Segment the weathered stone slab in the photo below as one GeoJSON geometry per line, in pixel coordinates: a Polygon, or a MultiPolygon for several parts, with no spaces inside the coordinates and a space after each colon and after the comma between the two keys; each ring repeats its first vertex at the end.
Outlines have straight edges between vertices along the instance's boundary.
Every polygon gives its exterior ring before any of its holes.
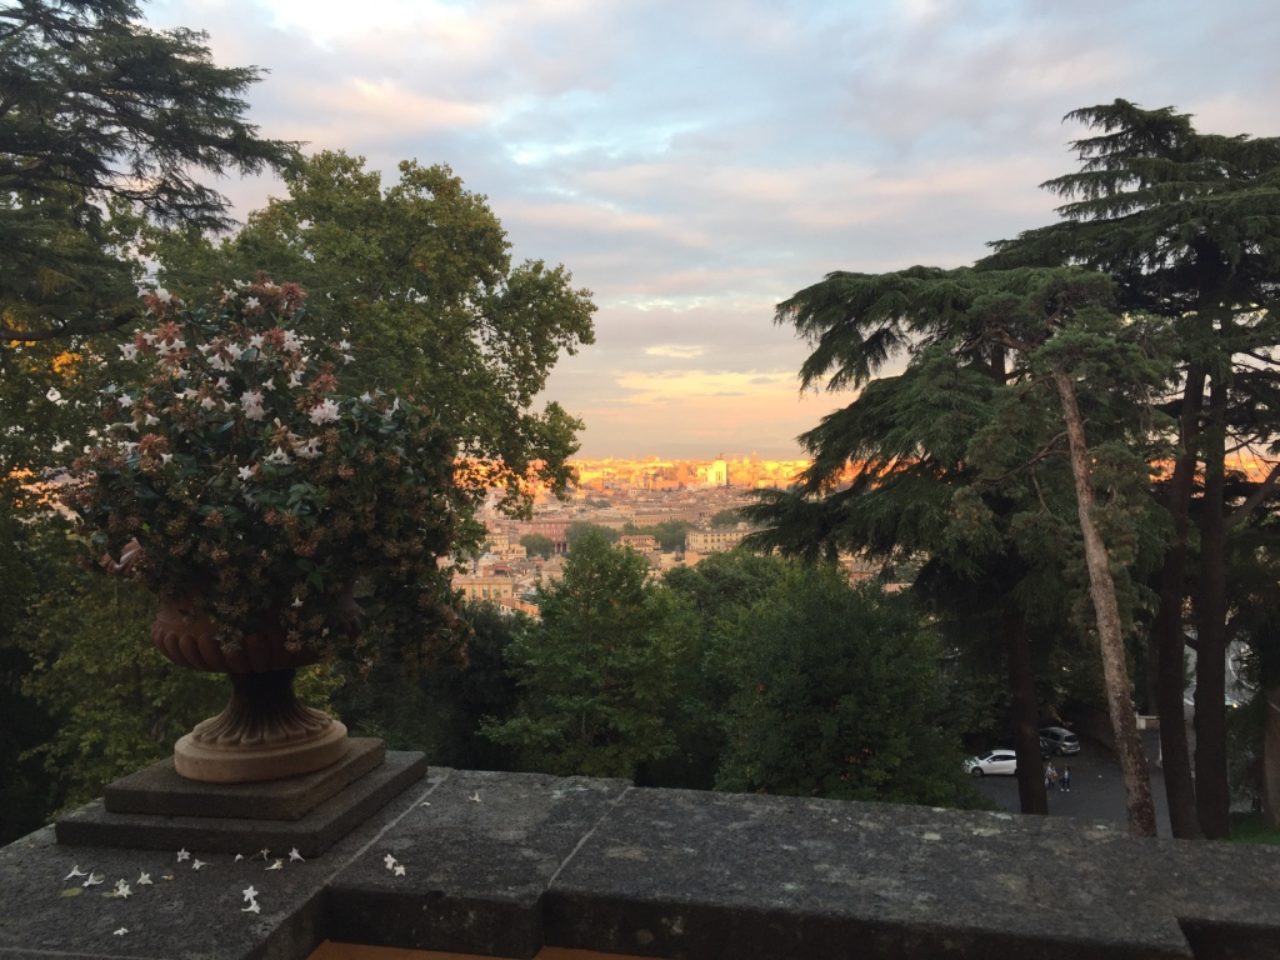
{"type": "Polygon", "coordinates": [[[376,849],[343,870],[330,885],[329,938],[337,941],[513,957],[532,957],[541,945],[540,900],[550,881],[576,848],[630,786],[627,781],[553,777],[544,775],[457,771],[416,809],[404,817],[376,849]],[[388,853],[405,866],[405,876],[396,876],[383,862],[388,853]]]}
{"type": "Polygon", "coordinates": [[[177,850],[181,847],[212,852],[248,854],[262,848],[286,851],[296,846],[304,857],[317,856],[425,774],[427,766],[424,754],[413,752],[387,752],[385,762],[297,820],[254,820],[224,817],[177,817],[108,812],[99,799],[59,819],[56,824],[57,841],[65,845],[177,850]]]}
{"type": "Polygon", "coordinates": [[[1129,839],[1113,827],[1056,819],[953,812],[924,808],[758,796],[717,795],[669,790],[632,790],[624,798],[560,873],[545,899],[544,936],[551,945],[667,957],[749,956],[755,958],[1017,957],[1021,960],[1074,960],[1078,958],[1187,958],[1192,954],[1173,913],[1160,908],[1157,845],[1129,839]]]}
{"type": "MultiPolygon", "coordinates": [[[[304,960],[325,937],[325,887],[336,871],[367,850],[380,847],[379,840],[406,811],[414,809],[450,771],[433,768],[426,777],[333,846],[324,855],[301,862],[286,861],[278,871],[259,858],[235,862],[232,856],[190,847],[193,859],[178,862],[175,848],[166,851],[66,846],[57,843],[51,826],[0,849],[0,888],[5,891],[0,913],[0,957],[17,960],[46,960],[53,955],[89,960],[304,960]],[[102,884],[84,889],[83,878],[63,880],[74,864],[105,878],[102,884]],[[246,902],[242,892],[251,885],[257,892],[258,914],[243,912],[246,902]],[[129,881],[132,893],[125,899],[109,895],[118,879],[129,881]],[[143,871],[150,875],[152,885],[136,883],[143,871]],[[196,857],[208,862],[199,870],[191,869],[196,857]],[[122,926],[128,933],[114,935],[122,926]]],[[[288,847],[271,850],[283,856],[288,847]]]]}
{"type": "Polygon", "coordinates": [[[167,816],[218,817],[262,820],[297,820],[382,763],[385,755],[385,742],[372,738],[350,738],[348,751],[337,763],[314,773],[273,781],[238,784],[212,784],[189,780],[176,773],[172,756],[110,784],[104,790],[104,807],[110,813],[131,813],[167,816]]]}

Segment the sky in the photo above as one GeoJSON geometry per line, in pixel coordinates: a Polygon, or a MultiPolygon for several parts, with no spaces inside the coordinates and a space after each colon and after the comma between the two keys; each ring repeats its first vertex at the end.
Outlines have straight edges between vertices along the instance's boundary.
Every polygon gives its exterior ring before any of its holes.
{"type": "MultiPolygon", "coordinates": [[[[983,255],[986,243],[1053,220],[1055,200],[1036,185],[1075,168],[1068,142],[1082,131],[1060,119],[1073,108],[1124,98],[1148,107],[1175,105],[1207,132],[1280,136],[1280,13],[1272,0],[1002,0],[683,0],[157,0],[142,9],[152,26],[203,29],[219,65],[257,65],[271,72],[248,92],[250,118],[263,135],[361,155],[391,183],[400,159],[448,163],[471,190],[485,195],[510,236],[513,258],[563,263],[597,303],[596,343],[557,364],[545,394],[585,420],[581,456],[709,458],[720,453],[799,456],[795,437],[852,396],[799,390],[796,374],[808,351],[791,329],[773,324],[775,304],[834,270],[881,272],[918,264],[958,267],[983,255]]],[[[269,178],[217,183],[242,216],[284,189],[269,178]]]]}

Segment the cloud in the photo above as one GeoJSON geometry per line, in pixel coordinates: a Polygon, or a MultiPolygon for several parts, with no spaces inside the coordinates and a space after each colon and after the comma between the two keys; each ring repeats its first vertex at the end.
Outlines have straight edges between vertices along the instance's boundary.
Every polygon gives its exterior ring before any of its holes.
{"type": "Polygon", "coordinates": [[[643,353],[648,356],[677,359],[692,359],[700,357],[706,352],[705,347],[699,345],[683,344],[658,344],[653,346],[645,347],[643,353]]]}
{"type": "MultiPolygon", "coordinates": [[[[1071,108],[1123,98],[1195,112],[1200,128],[1226,134],[1280,135],[1273,106],[1280,98],[1280,20],[1264,0],[1209,5],[1193,0],[1077,0],[1072,4],[954,0],[782,4],[761,0],[364,0],[355,8],[335,0],[172,0],[145,8],[155,25],[206,28],[219,65],[261,64],[272,71],[246,93],[262,133],[360,153],[391,185],[399,159],[448,163],[492,208],[509,232],[513,256],[565,264],[599,304],[596,344],[557,366],[546,393],[588,420],[583,452],[628,455],[700,447],[794,453],[794,438],[842,399],[797,395],[795,373],[808,351],[789,328],[773,325],[774,305],[833,270],[885,271],[919,263],[956,266],[983,256],[986,243],[1053,220],[1056,200],[1036,185],[1076,167],[1067,143],[1081,131],[1060,121],[1071,108]]],[[[241,217],[281,186],[266,178],[214,183],[234,200],[241,217]]]]}

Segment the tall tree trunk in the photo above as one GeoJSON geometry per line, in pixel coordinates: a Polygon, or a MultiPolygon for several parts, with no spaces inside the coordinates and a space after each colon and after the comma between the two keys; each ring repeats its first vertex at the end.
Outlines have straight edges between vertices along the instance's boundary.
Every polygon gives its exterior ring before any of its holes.
{"type": "Polygon", "coordinates": [[[1197,459],[1196,449],[1199,441],[1199,421],[1203,400],[1206,373],[1203,364],[1191,364],[1188,369],[1180,417],[1180,440],[1183,452],[1177,459],[1167,491],[1166,507],[1173,521],[1173,538],[1166,552],[1160,578],[1160,602],[1150,636],[1150,654],[1156,670],[1155,698],[1159,716],[1161,748],[1166,795],[1173,835],[1179,838],[1201,837],[1186,729],[1184,702],[1185,678],[1183,611],[1185,589],[1189,511],[1197,459]]]}
{"type": "Polygon", "coordinates": [[[1197,644],[1195,714],[1196,748],[1195,760],[1197,807],[1202,831],[1209,839],[1229,836],[1229,797],[1226,750],[1225,679],[1227,591],[1226,578],[1227,557],[1224,506],[1225,470],[1225,420],[1228,390],[1225,371],[1220,369],[1213,374],[1204,440],[1204,500],[1200,518],[1201,544],[1201,573],[1197,603],[1197,644]]]}
{"type": "Polygon", "coordinates": [[[1280,683],[1273,683],[1264,688],[1265,706],[1262,782],[1263,802],[1263,813],[1272,827],[1280,827],[1280,683]]]}
{"type": "Polygon", "coordinates": [[[1004,605],[1002,616],[1002,631],[1004,636],[1014,727],[1014,742],[1017,759],[1017,777],[1021,812],[1025,814],[1047,814],[1047,799],[1040,761],[1041,757],[1038,727],[1039,715],[1034,686],[1029,640],[1023,613],[1011,600],[1004,605]]]}
{"type": "Polygon", "coordinates": [[[1093,496],[1087,446],[1073,382],[1063,370],[1054,369],[1053,378],[1059,394],[1067,434],[1091,596],[1096,615],[1108,707],[1125,786],[1129,831],[1133,836],[1156,837],[1156,823],[1144,748],[1138,733],[1122,633],[1122,624],[1107,550],[1093,517],[1093,496]]]}

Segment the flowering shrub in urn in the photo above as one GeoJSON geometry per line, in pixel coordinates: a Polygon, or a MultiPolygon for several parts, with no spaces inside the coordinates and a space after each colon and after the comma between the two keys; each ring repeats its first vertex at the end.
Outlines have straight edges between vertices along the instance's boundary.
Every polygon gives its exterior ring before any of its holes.
{"type": "Polygon", "coordinates": [[[190,598],[207,618],[227,665],[204,667],[234,672],[254,669],[243,657],[245,640],[269,625],[298,664],[313,659],[359,623],[350,588],[359,575],[377,592],[416,604],[429,622],[444,595],[445,581],[436,559],[450,551],[468,493],[454,482],[454,447],[423,406],[376,391],[355,396],[343,391],[343,367],[353,359],[347,342],[324,343],[298,332],[306,294],[296,285],[262,279],[227,288],[217,304],[191,310],[162,292],[145,298],[153,323],[119,348],[137,376],[105,391],[103,441],[77,463],[83,480],[70,499],[90,533],[95,549],[119,559],[160,598],[190,598]]]}

